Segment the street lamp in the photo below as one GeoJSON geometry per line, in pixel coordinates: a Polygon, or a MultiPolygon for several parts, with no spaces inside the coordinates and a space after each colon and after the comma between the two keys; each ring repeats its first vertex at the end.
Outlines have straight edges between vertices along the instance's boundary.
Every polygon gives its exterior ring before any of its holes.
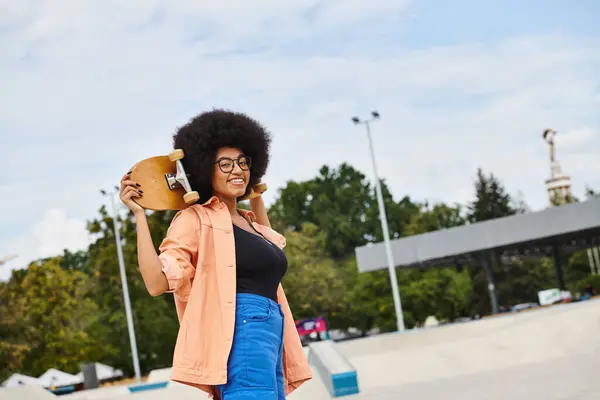
{"type": "Polygon", "coordinates": [[[401,302],[396,275],[395,265],[392,254],[389,236],[388,226],[384,203],[381,186],[376,164],[374,151],[370,129],[370,123],[380,118],[380,114],[376,111],[372,111],[370,120],[361,121],[357,116],[352,118],[353,123],[357,125],[361,124],[365,125],[369,142],[371,158],[373,170],[375,176],[376,190],[381,222],[388,264],[388,268],[389,272],[393,295],[397,322],[397,327],[398,331],[404,331],[405,327],[403,317],[401,302]]]}
{"type": "Polygon", "coordinates": [[[110,193],[103,190],[100,191],[102,195],[110,197],[112,210],[112,217],[119,264],[122,284],[126,315],[133,361],[136,378],[138,382],[141,382],[141,375],[134,327],[131,307],[126,275],[120,234],[116,212],[114,197],[119,191],[119,187],[115,187],[115,191],[110,193]]]}

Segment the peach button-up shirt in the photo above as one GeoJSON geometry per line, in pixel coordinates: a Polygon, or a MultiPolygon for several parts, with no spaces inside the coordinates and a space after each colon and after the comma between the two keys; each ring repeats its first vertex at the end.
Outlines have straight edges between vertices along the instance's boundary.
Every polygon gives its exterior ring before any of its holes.
{"type": "MultiPolygon", "coordinates": [[[[177,213],[173,219],[164,239],[159,247],[159,257],[163,266],[163,271],[169,282],[169,292],[173,293],[180,325],[174,351],[171,380],[194,386],[208,393],[211,399],[215,396],[214,386],[227,383],[227,363],[233,339],[236,308],[236,271],[235,248],[231,216],[226,205],[214,197],[205,203],[193,205],[177,213]]],[[[312,377],[283,288],[279,284],[277,299],[284,313],[284,345],[282,359],[286,394],[290,393],[312,377]]],[[[286,243],[284,237],[270,228],[256,223],[252,212],[240,210],[259,232],[282,249],[286,243]]]]}

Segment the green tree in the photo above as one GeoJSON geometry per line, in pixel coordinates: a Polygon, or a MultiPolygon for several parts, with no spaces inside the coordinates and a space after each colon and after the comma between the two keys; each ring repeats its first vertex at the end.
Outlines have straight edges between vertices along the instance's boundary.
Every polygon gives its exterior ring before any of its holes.
{"type": "Polygon", "coordinates": [[[463,208],[458,204],[451,206],[441,203],[435,203],[432,208],[428,203],[419,206],[419,212],[412,215],[411,221],[406,228],[405,233],[407,236],[445,229],[460,226],[466,224],[466,218],[463,212],[463,208]]]}
{"type": "Polygon", "coordinates": [[[499,299],[501,299],[504,305],[509,306],[522,303],[538,301],[538,292],[556,286],[556,276],[554,266],[552,260],[547,257],[540,257],[533,259],[516,259],[498,266],[494,271],[496,283],[496,289],[499,299]]]}
{"type": "Polygon", "coordinates": [[[439,320],[448,321],[453,321],[457,318],[469,315],[468,307],[471,299],[472,291],[471,282],[468,272],[464,270],[460,272],[453,268],[447,267],[432,267],[424,270],[414,269],[405,271],[399,283],[404,306],[406,310],[405,317],[409,326],[419,323],[423,323],[427,317],[433,315],[439,320]]]}
{"type": "Polygon", "coordinates": [[[573,251],[568,257],[568,261],[565,266],[564,271],[564,278],[568,290],[575,292],[580,291],[581,283],[587,281],[592,273],[588,256],[587,249],[573,251]]]}
{"type": "Polygon", "coordinates": [[[39,263],[50,261],[56,261],[62,269],[69,271],[79,271],[83,272],[89,276],[93,275],[88,262],[88,254],[87,250],[81,250],[73,252],[67,249],[64,249],[62,255],[43,258],[36,261],[39,263]]]}
{"type": "MultiPolygon", "coordinates": [[[[364,175],[344,162],[336,170],[324,165],[319,171],[319,175],[310,180],[302,182],[289,182],[280,192],[279,198],[275,201],[269,211],[274,227],[279,230],[300,230],[303,223],[311,223],[316,225],[326,234],[324,246],[328,254],[337,259],[342,259],[354,254],[354,249],[371,241],[379,241],[383,239],[379,217],[379,211],[374,189],[369,183],[364,175]]],[[[406,197],[397,202],[393,200],[392,195],[383,181],[382,190],[389,223],[390,237],[396,238],[401,236],[413,213],[418,212],[417,207],[406,197]]]]}
{"type": "Polygon", "coordinates": [[[13,373],[20,372],[23,368],[23,363],[28,352],[31,346],[25,339],[22,334],[25,327],[24,310],[15,306],[18,300],[23,297],[24,291],[20,285],[25,278],[27,273],[26,269],[12,270],[10,279],[6,282],[0,282],[0,336],[2,339],[0,342],[0,381],[3,381],[13,373]]]}
{"type": "Polygon", "coordinates": [[[285,234],[287,243],[285,251],[288,262],[288,270],[282,282],[289,302],[292,308],[296,319],[308,318],[318,316],[324,316],[334,327],[343,315],[345,290],[343,272],[337,267],[336,263],[324,250],[325,234],[313,224],[307,223],[302,226],[301,231],[290,231],[285,234]]]}
{"type": "Polygon", "coordinates": [[[41,374],[51,367],[74,373],[80,371],[80,363],[95,360],[104,356],[104,346],[96,340],[92,333],[98,326],[98,308],[89,296],[91,282],[88,276],[79,271],[67,271],[61,268],[57,260],[46,260],[30,264],[23,279],[4,286],[2,293],[3,305],[5,300],[10,306],[2,310],[2,330],[8,337],[3,348],[9,355],[9,366],[3,364],[1,369],[3,373],[13,372],[10,368],[18,368],[20,372],[36,376],[41,374]]]}
{"type": "Polygon", "coordinates": [[[72,252],[67,249],[65,249],[60,259],[60,264],[61,268],[68,270],[75,270],[83,272],[90,276],[93,274],[89,266],[88,259],[88,255],[87,251],[80,251],[72,252]]]}
{"type": "MultiPolygon", "coordinates": [[[[345,328],[352,327],[361,331],[363,335],[375,327],[384,332],[396,329],[396,323],[395,310],[388,271],[384,270],[362,273],[358,271],[356,259],[352,257],[344,260],[341,266],[345,291],[344,309],[339,318],[339,326],[345,328]]],[[[405,307],[403,311],[405,317],[411,313],[405,307]]]]}
{"type": "Polygon", "coordinates": [[[472,223],[498,218],[515,214],[516,210],[511,205],[512,200],[502,184],[493,174],[486,176],[480,167],[477,172],[477,178],[475,182],[475,199],[469,206],[468,220],[472,223]]]}

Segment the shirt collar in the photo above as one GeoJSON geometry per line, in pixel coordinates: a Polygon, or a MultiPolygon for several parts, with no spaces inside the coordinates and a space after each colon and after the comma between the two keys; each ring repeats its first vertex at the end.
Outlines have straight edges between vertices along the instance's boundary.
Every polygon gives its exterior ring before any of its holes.
{"type": "Polygon", "coordinates": [[[208,200],[203,203],[201,203],[202,206],[215,204],[220,202],[219,198],[217,196],[213,196],[208,199],[208,200]]]}
{"type": "Polygon", "coordinates": [[[241,215],[247,219],[250,219],[252,223],[253,222],[256,220],[256,216],[255,215],[252,211],[238,208],[237,210],[241,215]]]}

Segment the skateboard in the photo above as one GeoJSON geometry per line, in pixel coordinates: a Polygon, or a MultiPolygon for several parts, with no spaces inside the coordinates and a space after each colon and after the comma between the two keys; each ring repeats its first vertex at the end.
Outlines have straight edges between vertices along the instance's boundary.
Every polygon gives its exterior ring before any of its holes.
{"type": "MultiPolygon", "coordinates": [[[[185,156],[183,150],[176,149],[167,155],[150,157],[137,162],[131,169],[131,179],[139,184],[143,190],[143,196],[139,198],[133,198],[136,203],[145,209],[158,211],[171,210],[182,210],[199,201],[200,197],[197,191],[192,190],[187,175],[181,161],[185,156]]],[[[260,183],[251,188],[250,193],[240,200],[246,200],[259,196],[267,190],[266,184],[260,183]]]]}

